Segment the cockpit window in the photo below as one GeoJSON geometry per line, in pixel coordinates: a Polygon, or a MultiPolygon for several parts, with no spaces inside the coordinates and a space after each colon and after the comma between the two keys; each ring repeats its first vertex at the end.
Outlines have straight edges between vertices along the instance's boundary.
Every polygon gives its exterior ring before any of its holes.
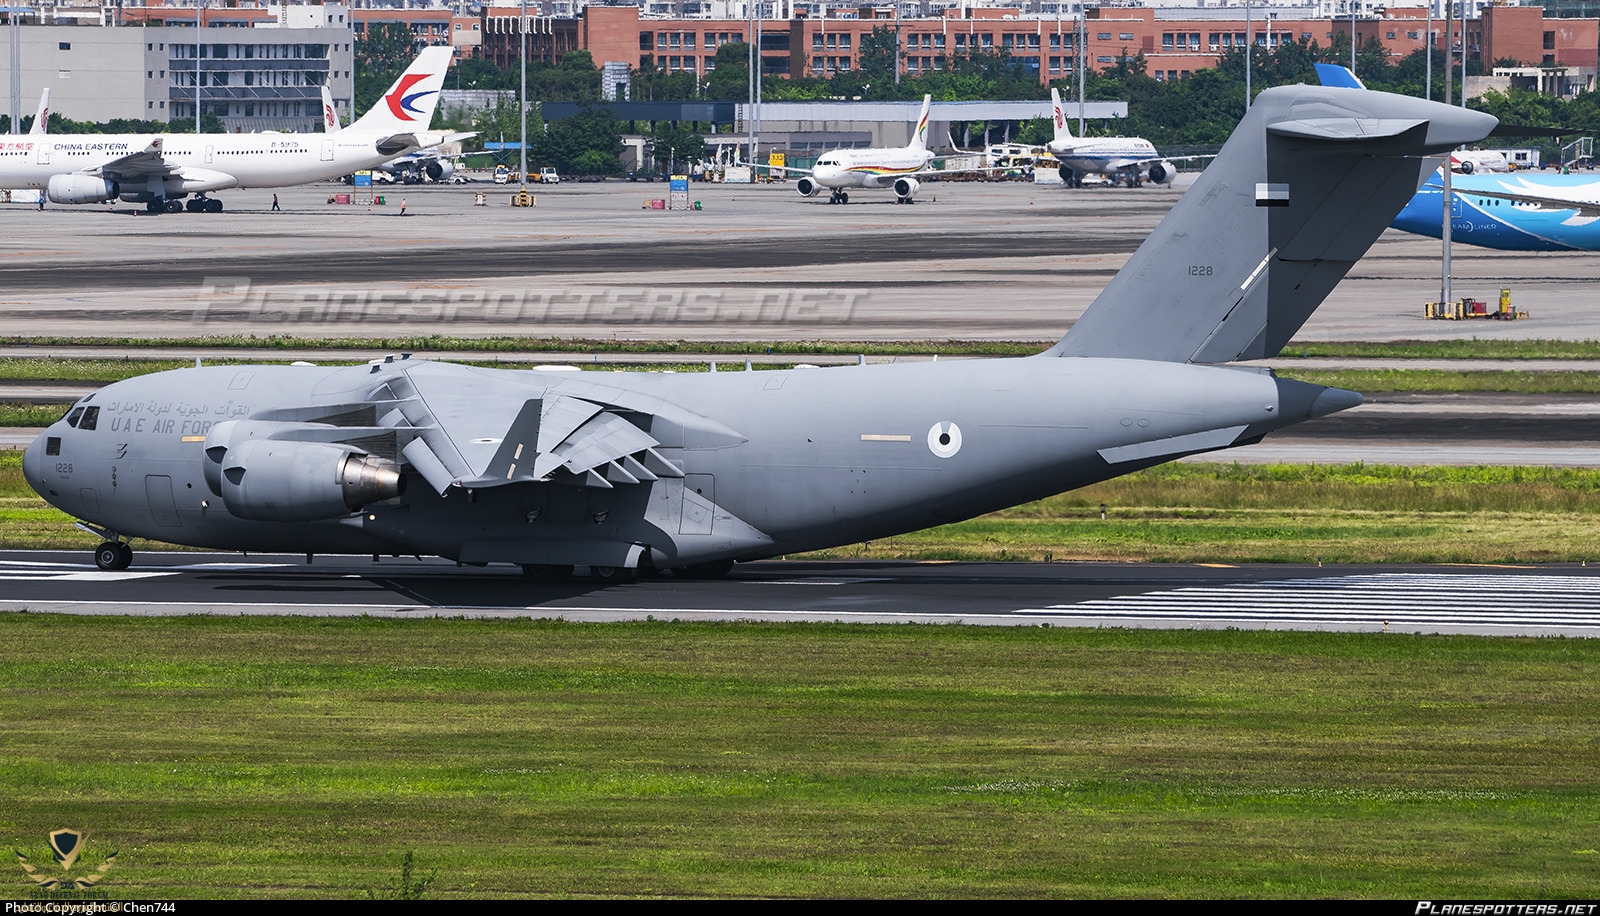
{"type": "Polygon", "coordinates": [[[67,424],[71,427],[77,427],[80,418],[85,408],[79,407],[72,410],[65,418],[67,424]]]}
{"type": "Polygon", "coordinates": [[[85,409],[85,412],[76,427],[81,430],[95,430],[96,428],[99,410],[99,406],[92,406],[85,409]]]}

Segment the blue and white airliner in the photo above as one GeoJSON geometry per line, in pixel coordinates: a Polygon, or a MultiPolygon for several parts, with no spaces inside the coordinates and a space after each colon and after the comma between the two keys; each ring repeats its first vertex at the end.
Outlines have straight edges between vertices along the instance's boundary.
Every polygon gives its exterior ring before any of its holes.
{"type": "MultiPolygon", "coordinates": [[[[1452,176],[1451,224],[1453,241],[1502,250],[1537,251],[1600,251],[1600,179],[1592,175],[1573,175],[1516,173],[1499,175],[1452,176]]],[[[1443,194],[1442,179],[1436,172],[1391,224],[1393,228],[1437,238],[1442,234],[1443,194]]]]}

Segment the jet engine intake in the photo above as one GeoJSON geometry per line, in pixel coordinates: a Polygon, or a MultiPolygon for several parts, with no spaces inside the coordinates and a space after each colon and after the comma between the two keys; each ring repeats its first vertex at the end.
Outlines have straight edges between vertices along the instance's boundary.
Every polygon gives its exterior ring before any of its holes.
{"type": "Polygon", "coordinates": [[[228,512],[239,518],[264,521],[309,521],[340,517],[375,502],[400,496],[404,487],[396,462],[333,445],[279,440],[250,440],[227,450],[220,463],[221,495],[228,512]]]}
{"type": "Polygon", "coordinates": [[[442,181],[451,177],[454,172],[454,163],[447,159],[436,159],[429,162],[424,166],[424,170],[429,179],[436,181],[442,181]]]}
{"type": "Polygon", "coordinates": [[[114,182],[94,176],[78,174],[58,174],[50,177],[47,187],[47,196],[51,202],[61,204],[78,204],[103,202],[115,199],[119,192],[118,185],[114,182]]]}
{"type": "Polygon", "coordinates": [[[815,196],[820,190],[819,184],[812,178],[808,176],[799,179],[796,186],[798,191],[802,196],[807,198],[815,196]]]}
{"type": "Polygon", "coordinates": [[[1174,165],[1169,161],[1163,161],[1151,165],[1148,170],[1148,178],[1151,183],[1159,185],[1170,185],[1177,171],[1174,165]]]}
{"type": "Polygon", "coordinates": [[[898,179],[894,182],[893,188],[897,196],[903,201],[909,201],[914,197],[920,187],[920,183],[914,178],[903,177],[898,179]]]}

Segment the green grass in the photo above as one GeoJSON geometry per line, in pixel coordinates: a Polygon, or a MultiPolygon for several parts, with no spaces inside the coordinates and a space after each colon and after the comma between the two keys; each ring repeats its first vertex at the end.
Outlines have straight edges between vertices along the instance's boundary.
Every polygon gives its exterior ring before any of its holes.
{"type": "Polygon", "coordinates": [[[1288,357],[1383,358],[1416,359],[1560,359],[1587,360],[1600,359],[1600,340],[1522,340],[1480,339],[1474,338],[1442,341],[1402,340],[1383,342],[1292,342],[1281,351],[1280,356],[1288,357]]]}
{"type": "Polygon", "coordinates": [[[302,337],[286,335],[228,335],[169,338],[69,337],[16,337],[0,340],[0,344],[15,346],[79,346],[133,349],[149,347],[223,349],[337,349],[391,352],[465,352],[669,354],[673,353],[740,356],[764,354],[804,355],[978,355],[1001,356],[1032,355],[1049,347],[1056,341],[973,341],[951,340],[900,341],[796,341],[630,340],[516,336],[456,337],[441,335],[384,337],[302,337]]]}
{"type": "Polygon", "coordinates": [[[1541,394],[1600,392],[1600,373],[1579,371],[1472,370],[1462,371],[1412,369],[1336,370],[1329,371],[1303,370],[1288,364],[1276,370],[1279,376],[1324,385],[1369,393],[1398,392],[1503,392],[1541,394]]]}
{"type": "Polygon", "coordinates": [[[1600,644],[1595,641],[1254,632],[1195,632],[835,625],[716,625],[203,618],[109,619],[0,614],[0,836],[46,864],[45,833],[68,825],[89,831],[82,869],[119,850],[105,888],[125,896],[349,897],[391,883],[408,848],[421,872],[438,869],[432,897],[517,895],[1587,898],[1600,891],[1594,811],[1600,800],[1600,644]]]}

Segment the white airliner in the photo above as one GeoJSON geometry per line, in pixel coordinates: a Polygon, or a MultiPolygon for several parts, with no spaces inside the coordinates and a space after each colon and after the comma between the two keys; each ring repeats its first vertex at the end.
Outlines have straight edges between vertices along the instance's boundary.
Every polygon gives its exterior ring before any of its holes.
{"type": "MultiPolygon", "coordinates": [[[[429,126],[453,51],[448,45],[426,48],[373,108],[348,128],[319,136],[274,132],[215,134],[58,135],[0,142],[0,187],[44,189],[51,203],[82,204],[118,200],[145,204],[148,212],[222,212],[222,200],[205,195],[222,189],[284,187],[337,177],[374,166],[407,153],[471,135],[430,132],[429,126]]],[[[324,125],[333,109],[324,93],[324,125]]]]}
{"type": "MultiPolygon", "coordinates": [[[[932,95],[925,95],[919,118],[909,145],[898,148],[843,149],[825,152],[811,169],[781,168],[782,171],[800,173],[796,188],[803,197],[811,198],[825,188],[831,191],[830,204],[848,204],[848,191],[855,189],[893,189],[897,203],[911,204],[920,186],[919,177],[939,172],[929,166],[933,161],[951,157],[939,156],[928,151],[926,143],[932,95]]],[[[760,166],[777,170],[781,167],[760,166]]]]}
{"type": "Polygon", "coordinates": [[[1116,183],[1137,187],[1146,180],[1159,185],[1169,185],[1177,171],[1173,163],[1160,156],[1149,140],[1133,137],[1075,138],[1068,127],[1058,91],[1052,88],[1054,138],[1046,147],[1060,164],[1059,171],[1064,182],[1070,187],[1080,187],[1085,175],[1102,174],[1116,183]]]}

